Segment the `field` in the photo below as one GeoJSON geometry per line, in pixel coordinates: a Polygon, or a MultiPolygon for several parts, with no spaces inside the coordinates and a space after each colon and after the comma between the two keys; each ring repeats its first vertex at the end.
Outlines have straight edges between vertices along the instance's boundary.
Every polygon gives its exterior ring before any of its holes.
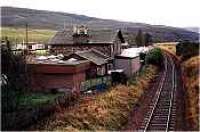
{"type": "Polygon", "coordinates": [[[176,55],[176,42],[167,42],[165,43],[156,43],[155,46],[167,51],[175,55],[176,55]]]}
{"type": "Polygon", "coordinates": [[[200,56],[195,56],[185,61],[182,65],[184,69],[185,77],[185,81],[184,79],[186,90],[186,100],[187,98],[186,107],[186,119],[190,122],[191,126],[194,130],[198,130],[199,128],[199,82],[200,76],[199,72],[200,60],[200,56]]]}
{"type": "MultiPolygon", "coordinates": [[[[5,27],[1,27],[1,39],[5,39],[3,38],[8,37],[9,40],[14,43],[15,42],[19,43],[23,42],[23,39],[25,42],[26,31],[25,33],[25,28],[15,28],[5,27]]],[[[48,41],[56,32],[55,30],[41,29],[28,29],[28,36],[29,42],[39,42],[44,43],[48,42],[48,41]]]]}

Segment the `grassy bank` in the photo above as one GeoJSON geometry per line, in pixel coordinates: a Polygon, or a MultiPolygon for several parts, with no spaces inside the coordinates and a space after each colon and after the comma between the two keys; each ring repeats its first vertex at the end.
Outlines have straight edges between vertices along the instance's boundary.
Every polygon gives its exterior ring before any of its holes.
{"type": "Polygon", "coordinates": [[[186,105],[186,118],[189,122],[191,126],[194,130],[199,130],[199,82],[200,76],[199,72],[200,60],[200,56],[196,56],[184,61],[182,65],[184,70],[185,76],[184,75],[185,81],[184,79],[186,90],[186,100],[187,98],[186,105]]]}
{"type": "MultiPolygon", "coordinates": [[[[23,42],[24,39],[25,41],[26,31],[25,33],[25,28],[15,28],[5,27],[1,27],[1,39],[5,38],[7,36],[10,41],[14,43],[15,42],[19,43],[23,42]]],[[[29,42],[40,42],[44,43],[48,42],[48,41],[56,32],[55,30],[39,29],[30,29],[29,27],[28,32],[28,36],[29,42]]]]}
{"type": "Polygon", "coordinates": [[[136,83],[127,86],[123,85],[119,85],[111,88],[110,90],[106,92],[96,96],[92,99],[88,101],[83,102],[78,105],[66,110],[56,113],[52,116],[46,120],[41,122],[31,128],[34,130],[66,130],[71,131],[76,129],[79,130],[118,130],[127,123],[128,117],[130,112],[136,103],[138,103],[138,100],[141,96],[146,88],[148,88],[150,82],[155,76],[157,72],[157,68],[153,66],[148,66],[150,67],[145,68],[141,75],[136,77],[136,83]]]}

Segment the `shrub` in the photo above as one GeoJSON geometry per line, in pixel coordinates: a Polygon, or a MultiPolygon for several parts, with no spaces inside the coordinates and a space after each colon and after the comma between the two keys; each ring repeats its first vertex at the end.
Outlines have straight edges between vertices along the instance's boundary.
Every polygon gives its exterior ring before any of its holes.
{"type": "Polygon", "coordinates": [[[199,53],[199,43],[194,42],[184,41],[185,42],[180,42],[180,43],[176,45],[176,55],[181,56],[183,61],[184,60],[191,58],[190,57],[200,54],[199,53]]]}
{"type": "Polygon", "coordinates": [[[157,48],[155,48],[153,49],[147,53],[146,57],[145,58],[145,63],[148,64],[154,64],[152,65],[162,66],[163,62],[163,57],[161,49],[157,48]]]}

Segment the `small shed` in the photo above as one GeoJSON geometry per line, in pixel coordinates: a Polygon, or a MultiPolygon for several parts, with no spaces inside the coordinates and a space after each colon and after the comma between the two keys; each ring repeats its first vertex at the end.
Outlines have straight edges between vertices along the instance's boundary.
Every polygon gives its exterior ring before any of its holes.
{"type": "Polygon", "coordinates": [[[115,69],[123,69],[125,74],[127,77],[131,77],[133,75],[137,72],[138,72],[141,66],[140,60],[139,53],[143,51],[143,48],[127,48],[129,49],[124,49],[121,54],[115,57],[114,64],[115,69]]]}
{"type": "Polygon", "coordinates": [[[43,56],[44,57],[39,57],[34,59],[30,62],[28,62],[28,68],[30,75],[30,86],[33,91],[67,91],[79,93],[80,92],[80,88],[81,82],[85,81],[86,79],[86,71],[89,67],[90,62],[87,60],[80,60],[80,61],[75,59],[63,60],[56,58],[45,57],[43,56]]]}

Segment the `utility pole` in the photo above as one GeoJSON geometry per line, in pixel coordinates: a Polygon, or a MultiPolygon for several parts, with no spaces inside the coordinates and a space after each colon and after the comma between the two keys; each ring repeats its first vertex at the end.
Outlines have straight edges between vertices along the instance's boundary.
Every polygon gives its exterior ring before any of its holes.
{"type": "Polygon", "coordinates": [[[23,48],[25,48],[23,49],[24,53],[23,54],[25,58],[25,49],[26,49],[25,46],[27,47],[28,45],[28,23],[26,23],[26,37],[25,35],[26,40],[25,38],[26,42],[24,46],[23,44],[23,48]]]}
{"type": "Polygon", "coordinates": [[[64,31],[66,27],[65,19],[64,22],[64,31]]]}
{"type": "Polygon", "coordinates": [[[26,47],[28,44],[28,24],[26,22],[26,47]]]}

